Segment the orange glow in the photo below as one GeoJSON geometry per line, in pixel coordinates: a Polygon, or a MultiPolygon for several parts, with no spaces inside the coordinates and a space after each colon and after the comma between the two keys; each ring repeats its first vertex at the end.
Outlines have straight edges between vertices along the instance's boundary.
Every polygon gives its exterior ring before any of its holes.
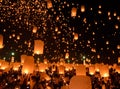
{"type": "Polygon", "coordinates": [[[74,17],[75,17],[77,13],[77,10],[74,6],[71,11],[71,16],[74,17]]]}

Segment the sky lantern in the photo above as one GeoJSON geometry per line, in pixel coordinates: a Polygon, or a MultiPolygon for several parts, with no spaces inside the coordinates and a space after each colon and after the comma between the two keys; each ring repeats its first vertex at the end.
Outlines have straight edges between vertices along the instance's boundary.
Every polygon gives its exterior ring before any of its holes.
{"type": "Polygon", "coordinates": [[[118,57],[118,63],[120,63],[120,57],[118,57]]]}
{"type": "Polygon", "coordinates": [[[83,75],[81,76],[86,76],[86,67],[84,65],[80,64],[81,65],[78,65],[75,67],[76,71],[76,76],[83,75]]]}
{"type": "Polygon", "coordinates": [[[14,57],[11,57],[11,62],[14,62],[14,57]]]}
{"type": "Polygon", "coordinates": [[[18,40],[20,40],[20,36],[18,34],[17,39],[18,40]]]}
{"type": "Polygon", "coordinates": [[[0,48],[3,48],[3,35],[0,34],[0,48]]]}
{"type": "Polygon", "coordinates": [[[35,40],[34,43],[34,54],[43,54],[44,46],[44,42],[41,40],[35,40]]]}
{"type": "Polygon", "coordinates": [[[51,0],[47,0],[47,7],[48,9],[52,8],[52,4],[51,0]]]}
{"type": "Polygon", "coordinates": [[[3,0],[0,0],[1,3],[3,0]]]}
{"type": "Polygon", "coordinates": [[[34,67],[34,60],[33,56],[26,56],[26,60],[25,58],[24,63],[22,69],[22,74],[29,74],[33,73],[35,65],[34,67]]]}
{"type": "Polygon", "coordinates": [[[93,65],[89,66],[89,73],[90,75],[94,75],[95,71],[95,67],[96,66],[93,65]]]}
{"type": "Polygon", "coordinates": [[[65,64],[65,70],[68,71],[73,69],[73,68],[72,64],[65,64]]]}
{"type": "Polygon", "coordinates": [[[36,33],[37,32],[37,28],[38,27],[34,26],[32,31],[34,32],[32,33],[36,33]]]}
{"type": "Polygon", "coordinates": [[[95,71],[98,72],[100,71],[100,68],[101,64],[96,63],[95,66],[95,71]]]}
{"type": "Polygon", "coordinates": [[[119,27],[120,26],[116,24],[115,27],[115,29],[118,29],[119,27]]]}
{"type": "Polygon", "coordinates": [[[116,73],[117,71],[120,75],[120,66],[117,66],[116,69],[116,73]]]}
{"type": "Polygon", "coordinates": [[[64,74],[65,67],[62,65],[58,66],[59,75],[60,74],[64,74]]]}
{"type": "Polygon", "coordinates": [[[69,89],[92,89],[92,86],[90,77],[86,76],[73,76],[70,80],[69,89]]]}
{"type": "Polygon", "coordinates": [[[74,40],[78,40],[78,34],[76,32],[74,35],[74,40]]]}
{"type": "Polygon", "coordinates": [[[68,59],[69,57],[69,53],[66,53],[65,55],[65,59],[68,59]]]}
{"type": "Polygon", "coordinates": [[[113,69],[116,69],[117,65],[115,62],[113,65],[113,69]]]}
{"type": "Polygon", "coordinates": [[[81,5],[81,12],[85,12],[85,6],[83,5],[81,5]]]}
{"type": "Polygon", "coordinates": [[[19,62],[15,62],[13,65],[13,70],[17,71],[19,69],[20,65],[20,63],[19,62]]]}
{"type": "Polygon", "coordinates": [[[38,64],[39,68],[40,73],[41,72],[45,72],[48,67],[48,65],[43,63],[39,63],[41,64],[38,64]]]}
{"type": "Polygon", "coordinates": [[[120,49],[120,45],[117,45],[117,49],[120,49]]]}
{"type": "Polygon", "coordinates": [[[48,62],[48,60],[46,59],[44,59],[44,64],[47,64],[48,62]]]}
{"type": "Polygon", "coordinates": [[[73,7],[71,11],[71,17],[76,17],[77,12],[77,8],[73,7]]]}
{"type": "Polygon", "coordinates": [[[0,58],[0,68],[2,64],[5,60],[1,60],[0,58]]]}
{"type": "Polygon", "coordinates": [[[97,58],[100,59],[100,55],[98,53],[97,58]]]}
{"type": "Polygon", "coordinates": [[[101,77],[109,77],[109,66],[107,65],[101,64],[100,69],[100,73],[101,77]]]}
{"type": "Polygon", "coordinates": [[[1,69],[4,70],[9,67],[9,62],[3,61],[2,60],[1,69]]]}
{"type": "Polygon", "coordinates": [[[55,31],[58,32],[58,27],[55,27],[55,31]]]}
{"type": "Polygon", "coordinates": [[[91,48],[91,52],[96,52],[96,49],[95,48],[91,48]]]}
{"type": "Polygon", "coordinates": [[[21,64],[23,64],[27,56],[28,55],[23,55],[25,54],[21,55],[21,64]]]}

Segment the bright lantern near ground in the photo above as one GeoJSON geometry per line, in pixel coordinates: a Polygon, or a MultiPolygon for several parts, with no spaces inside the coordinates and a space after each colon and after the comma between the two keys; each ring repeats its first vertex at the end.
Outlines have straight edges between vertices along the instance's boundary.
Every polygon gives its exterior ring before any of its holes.
{"type": "Polygon", "coordinates": [[[77,8],[73,7],[71,11],[71,17],[76,17],[77,12],[77,8]]]}
{"type": "Polygon", "coordinates": [[[89,66],[89,73],[90,75],[94,75],[95,71],[95,67],[96,66],[93,65],[89,66]]]}
{"type": "Polygon", "coordinates": [[[76,76],[82,76],[80,75],[85,76],[86,76],[86,67],[84,65],[80,64],[81,65],[77,65],[75,66],[76,72],[76,76]]]}
{"type": "Polygon", "coordinates": [[[26,60],[27,55],[23,55],[25,54],[21,55],[21,64],[24,64],[25,58],[26,60]]]}
{"type": "Polygon", "coordinates": [[[100,69],[100,73],[101,77],[109,77],[109,66],[107,65],[101,64],[100,69]]]}
{"type": "Polygon", "coordinates": [[[69,57],[69,53],[66,53],[65,56],[66,59],[70,58],[69,57]]]}
{"type": "Polygon", "coordinates": [[[3,48],[3,35],[0,35],[0,48],[3,48]]]}
{"type": "Polygon", "coordinates": [[[92,89],[92,86],[90,77],[86,76],[73,76],[70,80],[69,89],[92,89]]]}
{"type": "Polygon", "coordinates": [[[22,74],[29,74],[33,73],[34,69],[34,60],[33,56],[26,56],[26,60],[25,58],[24,63],[22,69],[22,74]]]}
{"type": "Polygon", "coordinates": [[[41,40],[35,40],[34,43],[34,54],[43,54],[44,46],[44,42],[41,40]]]}
{"type": "Polygon", "coordinates": [[[64,74],[65,68],[63,65],[59,65],[61,66],[58,66],[59,74],[64,74]]]}

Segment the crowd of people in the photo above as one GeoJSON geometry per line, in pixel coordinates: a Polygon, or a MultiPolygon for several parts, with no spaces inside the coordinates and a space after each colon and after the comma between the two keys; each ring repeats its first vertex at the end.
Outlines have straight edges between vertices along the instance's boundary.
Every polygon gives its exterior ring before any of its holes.
{"type": "MultiPolygon", "coordinates": [[[[70,83],[70,79],[74,76],[76,75],[76,71],[73,67],[73,69],[69,71],[65,71],[65,73],[63,74],[59,74],[57,67],[58,66],[52,65],[57,69],[54,71],[52,71],[52,67],[49,67],[46,71],[45,73],[51,78],[48,80],[41,76],[41,72],[37,71],[36,71],[32,74],[22,74],[21,72],[22,66],[20,67],[18,71],[14,71],[12,68],[7,72],[2,71],[4,70],[0,70],[0,89],[62,89],[62,86],[68,86],[70,83]]],[[[106,78],[101,77],[99,72],[95,72],[94,76],[89,74],[89,70],[90,69],[86,68],[87,69],[86,76],[89,76],[91,79],[92,89],[103,89],[103,87],[104,85],[104,89],[120,89],[120,74],[113,69],[114,68],[109,69],[109,76],[110,77],[106,78]]]]}

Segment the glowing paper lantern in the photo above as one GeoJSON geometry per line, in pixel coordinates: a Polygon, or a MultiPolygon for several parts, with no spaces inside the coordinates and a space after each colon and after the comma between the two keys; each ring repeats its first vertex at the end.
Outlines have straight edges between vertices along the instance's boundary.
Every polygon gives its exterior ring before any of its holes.
{"type": "Polygon", "coordinates": [[[95,67],[96,66],[92,65],[90,66],[89,67],[89,74],[92,75],[95,73],[95,67]]]}
{"type": "Polygon", "coordinates": [[[51,0],[47,0],[47,7],[48,9],[52,8],[52,4],[51,0]]]}
{"type": "Polygon", "coordinates": [[[46,59],[44,59],[44,64],[47,64],[48,62],[48,60],[46,59]]]}
{"type": "Polygon", "coordinates": [[[58,66],[59,75],[60,74],[64,74],[65,67],[62,65],[58,66]]]}
{"type": "Polygon", "coordinates": [[[7,69],[9,67],[9,63],[5,61],[2,61],[1,68],[3,70],[7,69]]]}
{"type": "Polygon", "coordinates": [[[116,73],[117,71],[120,75],[120,66],[117,66],[116,69],[116,73]]]}
{"type": "Polygon", "coordinates": [[[100,73],[101,77],[109,77],[109,66],[107,65],[101,65],[100,68],[100,73]]]}
{"type": "Polygon", "coordinates": [[[77,8],[73,7],[71,11],[71,17],[76,17],[77,12],[77,8]]]}
{"type": "Polygon", "coordinates": [[[33,28],[33,33],[36,33],[37,31],[37,27],[35,25],[33,28]]]}
{"type": "Polygon", "coordinates": [[[91,48],[92,53],[93,52],[96,52],[96,49],[95,48],[91,48]]]}
{"type": "Polygon", "coordinates": [[[97,63],[95,65],[95,71],[99,72],[100,71],[100,67],[101,65],[97,63]]]}
{"type": "Polygon", "coordinates": [[[75,67],[76,71],[76,76],[82,75],[83,77],[83,75],[86,76],[86,67],[85,66],[81,64],[82,65],[78,65],[75,67]]]}
{"type": "Polygon", "coordinates": [[[65,70],[68,71],[73,69],[72,66],[73,68],[72,64],[65,64],[65,70]]]}
{"type": "Polygon", "coordinates": [[[120,57],[118,57],[118,63],[120,63],[120,57]]]}
{"type": "Polygon", "coordinates": [[[85,12],[85,6],[83,5],[81,5],[81,12],[85,12]]]}
{"type": "Polygon", "coordinates": [[[66,59],[70,58],[69,57],[69,53],[66,53],[65,56],[66,59]]]}
{"type": "Polygon", "coordinates": [[[24,63],[22,69],[22,74],[29,74],[33,73],[34,69],[34,60],[33,56],[26,56],[26,60],[25,58],[24,63]]]}
{"type": "Polygon", "coordinates": [[[78,34],[76,32],[74,35],[74,40],[78,40],[78,34]]]}
{"type": "Polygon", "coordinates": [[[16,62],[13,64],[13,70],[15,70],[15,71],[19,69],[20,65],[20,63],[16,62]]]}
{"type": "Polygon", "coordinates": [[[34,53],[37,54],[43,54],[44,46],[44,42],[40,40],[35,40],[34,43],[34,53]]]}
{"type": "Polygon", "coordinates": [[[116,69],[117,65],[115,62],[113,65],[113,69],[116,69]]]}
{"type": "Polygon", "coordinates": [[[48,65],[43,63],[40,63],[39,65],[38,63],[39,69],[40,72],[45,72],[45,71],[48,67],[48,65]]]}
{"type": "Polygon", "coordinates": [[[117,45],[117,49],[120,49],[120,45],[117,45]]]}
{"type": "Polygon", "coordinates": [[[28,55],[21,55],[21,64],[23,64],[27,56],[28,55]]]}
{"type": "Polygon", "coordinates": [[[62,58],[60,58],[60,62],[59,65],[64,65],[65,63],[64,59],[62,58]]]}
{"type": "Polygon", "coordinates": [[[11,62],[14,62],[14,57],[11,57],[11,62]]]}
{"type": "Polygon", "coordinates": [[[20,36],[18,34],[17,39],[18,40],[20,40],[20,36]]]}
{"type": "Polygon", "coordinates": [[[1,3],[3,0],[0,0],[1,3]]]}
{"type": "Polygon", "coordinates": [[[71,78],[70,82],[69,89],[92,89],[91,80],[88,76],[75,76],[71,78]]]}
{"type": "Polygon", "coordinates": [[[6,60],[1,60],[0,58],[0,66],[1,66],[3,61],[4,61],[6,60]]]}
{"type": "Polygon", "coordinates": [[[3,37],[4,36],[0,35],[0,48],[3,48],[3,37]]]}

